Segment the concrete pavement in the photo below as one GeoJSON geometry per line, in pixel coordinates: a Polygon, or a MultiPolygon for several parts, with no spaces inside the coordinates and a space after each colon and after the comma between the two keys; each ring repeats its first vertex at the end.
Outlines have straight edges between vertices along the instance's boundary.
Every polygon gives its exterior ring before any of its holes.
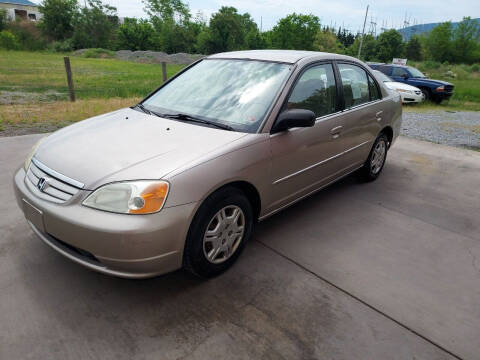
{"type": "Polygon", "coordinates": [[[480,359],[480,192],[480,153],[401,138],[391,151],[384,174],[374,183],[360,184],[350,177],[259,224],[255,238],[232,269],[214,280],[200,281],[180,272],[145,281],[130,281],[108,277],[86,270],[55,253],[37,239],[29,229],[14,201],[11,185],[12,172],[20,165],[39,135],[0,139],[0,320],[0,359],[48,358],[53,359],[208,359],[217,358],[246,359],[312,359],[480,359]]]}

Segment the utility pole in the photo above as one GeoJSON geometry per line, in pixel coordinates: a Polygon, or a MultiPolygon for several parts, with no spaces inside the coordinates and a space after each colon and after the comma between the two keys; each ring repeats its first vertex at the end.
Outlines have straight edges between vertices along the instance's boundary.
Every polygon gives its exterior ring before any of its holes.
{"type": "Polygon", "coordinates": [[[383,19],[382,22],[381,32],[383,32],[387,31],[386,25],[387,27],[388,23],[387,25],[386,23],[383,19]]]}
{"type": "Polygon", "coordinates": [[[376,24],[377,26],[376,18],[374,22],[374,20],[372,16],[371,15],[370,27],[370,31],[369,31],[372,36],[376,37],[376,24]]]}
{"type": "Polygon", "coordinates": [[[365,27],[367,19],[368,13],[369,5],[367,5],[365,17],[364,21],[362,34],[359,47],[357,58],[360,60],[362,47],[363,43],[363,40],[365,32],[365,27]]]}

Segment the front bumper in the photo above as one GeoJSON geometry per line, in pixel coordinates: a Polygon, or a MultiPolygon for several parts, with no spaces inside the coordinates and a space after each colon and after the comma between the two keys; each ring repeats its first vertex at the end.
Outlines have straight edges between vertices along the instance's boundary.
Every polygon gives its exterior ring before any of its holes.
{"type": "Polygon", "coordinates": [[[432,97],[435,98],[439,100],[449,100],[453,94],[453,90],[451,91],[437,92],[433,92],[433,93],[432,97]]]}
{"type": "Polygon", "coordinates": [[[425,98],[424,94],[420,92],[420,94],[413,93],[409,93],[399,92],[401,96],[402,102],[402,103],[406,104],[407,103],[420,103],[424,101],[426,99],[425,98]]]}
{"type": "Polygon", "coordinates": [[[182,265],[183,250],[187,232],[197,203],[192,203],[164,209],[158,213],[147,215],[137,215],[115,214],[88,208],[80,204],[89,192],[82,191],[69,201],[63,204],[57,204],[39,198],[28,189],[25,183],[25,172],[22,167],[14,176],[14,185],[17,202],[33,230],[41,239],[58,252],[70,259],[88,268],[107,274],[127,278],[144,278],[151,277],[179,269],[182,265]]]}

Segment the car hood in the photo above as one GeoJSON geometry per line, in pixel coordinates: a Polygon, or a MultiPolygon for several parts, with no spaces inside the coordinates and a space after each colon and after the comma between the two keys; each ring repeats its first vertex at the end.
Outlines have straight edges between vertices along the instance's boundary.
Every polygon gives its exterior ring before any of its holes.
{"type": "Polygon", "coordinates": [[[208,127],[195,124],[166,119],[146,114],[128,108],[85,120],[55,132],[43,141],[35,154],[35,158],[53,170],[85,184],[85,188],[91,190],[104,183],[123,180],[146,179],[159,179],[175,169],[243,137],[248,134],[208,127]]]}
{"type": "Polygon", "coordinates": [[[399,89],[404,90],[417,91],[421,91],[418,88],[410,85],[399,82],[385,82],[385,85],[389,88],[395,90],[399,89]]]}
{"type": "Polygon", "coordinates": [[[453,85],[450,83],[445,81],[432,79],[428,78],[411,78],[408,80],[410,84],[415,85],[425,85],[430,84],[435,86],[448,85],[453,85]]]}

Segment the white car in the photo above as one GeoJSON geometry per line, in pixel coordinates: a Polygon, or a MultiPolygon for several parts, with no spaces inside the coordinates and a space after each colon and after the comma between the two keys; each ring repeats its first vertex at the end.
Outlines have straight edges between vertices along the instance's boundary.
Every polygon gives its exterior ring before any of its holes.
{"type": "Polygon", "coordinates": [[[418,88],[410,85],[395,81],[383,73],[377,70],[373,70],[373,72],[378,79],[384,83],[386,87],[399,93],[401,97],[402,103],[406,104],[407,103],[420,103],[424,101],[425,97],[421,90],[418,88]]]}

